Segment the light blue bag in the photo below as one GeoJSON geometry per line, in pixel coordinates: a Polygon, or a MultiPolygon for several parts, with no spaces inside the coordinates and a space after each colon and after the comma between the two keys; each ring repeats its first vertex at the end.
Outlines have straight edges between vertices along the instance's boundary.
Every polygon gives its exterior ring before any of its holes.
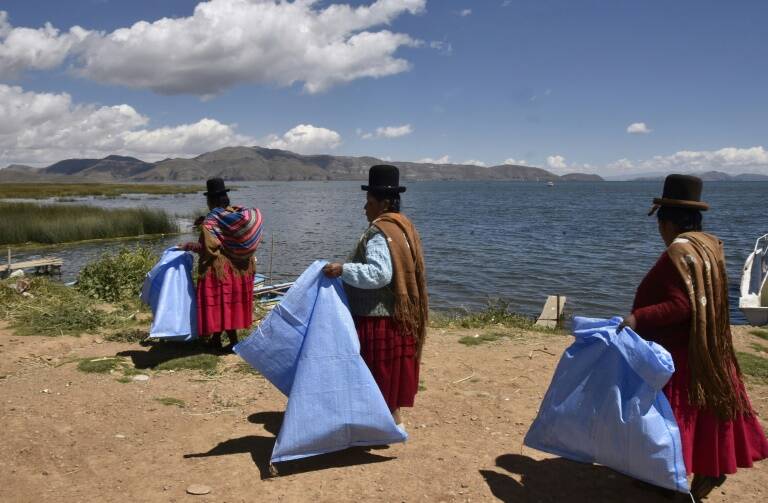
{"type": "Polygon", "coordinates": [[[298,279],[287,293],[284,300],[274,308],[249,337],[235,346],[234,351],[261,373],[289,398],[281,429],[272,453],[271,462],[281,462],[341,450],[353,446],[387,444],[405,441],[408,435],[396,426],[386,403],[370,371],[361,357],[358,337],[349,310],[341,280],[326,278],[322,272],[325,261],[315,261],[298,279]]]}
{"type": "Polygon", "coordinates": [[[524,443],[529,447],[584,463],[598,463],[635,478],[660,487],[687,493],[688,487],[679,431],[674,415],[662,389],[674,372],[674,365],[670,354],[661,345],[645,341],[629,328],[615,334],[621,318],[607,320],[576,317],[573,324],[575,341],[565,352],[558,365],[537,417],[526,435],[524,443]]]}
{"type": "Polygon", "coordinates": [[[146,276],[141,293],[141,300],[151,307],[153,315],[149,336],[169,340],[188,341],[197,338],[197,313],[195,289],[191,276],[193,264],[193,258],[192,254],[173,247],[165,250],[159,261],[146,276]]]}

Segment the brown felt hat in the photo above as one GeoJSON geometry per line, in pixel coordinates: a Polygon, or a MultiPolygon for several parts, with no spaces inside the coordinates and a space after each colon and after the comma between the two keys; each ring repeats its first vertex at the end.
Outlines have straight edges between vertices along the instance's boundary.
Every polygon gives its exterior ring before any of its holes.
{"type": "Polygon", "coordinates": [[[671,174],[665,178],[662,197],[653,199],[653,206],[648,214],[651,215],[660,207],[665,206],[694,209],[696,210],[705,211],[709,209],[709,205],[701,201],[701,196],[703,185],[702,179],[695,176],[678,174],[671,174]]]}

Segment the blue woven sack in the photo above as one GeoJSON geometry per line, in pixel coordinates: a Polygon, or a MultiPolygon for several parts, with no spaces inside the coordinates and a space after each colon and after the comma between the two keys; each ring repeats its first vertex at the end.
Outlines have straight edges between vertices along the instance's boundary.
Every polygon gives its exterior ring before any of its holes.
{"type": "Polygon", "coordinates": [[[195,289],[191,276],[193,261],[192,254],[173,247],[166,250],[157,263],[146,276],[141,293],[141,300],[151,307],[153,318],[149,333],[150,337],[172,340],[188,341],[197,337],[197,313],[195,289]]]}
{"type": "Polygon", "coordinates": [[[678,427],[669,403],[662,390],[675,370],[671,355],[660,345],[644,340],[629,328],[616,333],[621,317],[608,320],[575,317],[573,325],[575,341],[562,356],[536,418],[525,438],[525,446],[584,463],[598,463],[635,478],[657,486],[681,492],[689,492],[678,427]]]}

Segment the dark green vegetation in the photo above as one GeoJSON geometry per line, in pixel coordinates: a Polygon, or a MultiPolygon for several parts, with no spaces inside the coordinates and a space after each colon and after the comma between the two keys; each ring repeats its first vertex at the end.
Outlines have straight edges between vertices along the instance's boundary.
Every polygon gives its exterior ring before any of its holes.
{"type": "Polygon", "coordinates": [[[144,208],[120,209],[106,209],[83,205],[46,205],[31,203],[16,203],[0,202],[0,245],[33,243],[40,244],[51,244],[100,239],[128,237],[157,234],[179,233],[178,223],[164,211],[144,208]]]}
{"type": "Polygon", "coordinates": [[[738,352],[737,355],[739,363],[742,373],[762,383],[768,383],[768,359],[754,354],[742,352],[738,352]]]}
{"type": "Polygon", "coordinates": [[[62,202],[72,201],[74,197],[96,196],[107,197],[114,197],[126,194],[149,194],[160,195],[201,192],[200,187],[192,186],[166,185],[121,184],[89,183],[1,183],[0,188],[0,199],[32,199],[61,198],[62,202]]]}
{"type": "Polygon", "coordinates": [[[128,300],[135,300],[140,292],[145,277],[159,258],[149,247],[137,246],[132,248],[123,248],[114,253],[105,253],[96,261],[85,266],[81,271],[78,279],[77,290],[90,297],[107,302],[116,302],[128,300]]]}
{"type": "Polygon", "coordinates": [[[100,358],[88,359],[88,358],[80,360],[77,366],[78,370],[88,373],[108,373],[111,371],[116,370],[120,361],[117,357],[109,357],[107,358],[100,358]]]}
{"type": "Polygon", "coordinates": [[[768,330],[760,328],[756,328],[751,330],[750,329],[750,333],[764,340],[768,341],[768,330]]]}

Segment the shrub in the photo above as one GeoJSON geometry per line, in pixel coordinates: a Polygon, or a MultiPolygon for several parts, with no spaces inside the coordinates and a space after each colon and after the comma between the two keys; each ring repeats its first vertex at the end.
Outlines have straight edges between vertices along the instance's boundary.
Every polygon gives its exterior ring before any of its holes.
{"type": "Polygon", "coordinates": [[[135,299],[139,294],[146,275],[159,258],[149,247],[139,246],[133,248],[123,248],[115,253],[104,253],[100,259],[86,266],[81,270],[77,285],[77,290],[90,297],[108,302],[118,302],[124,300],[135,299]]]}

